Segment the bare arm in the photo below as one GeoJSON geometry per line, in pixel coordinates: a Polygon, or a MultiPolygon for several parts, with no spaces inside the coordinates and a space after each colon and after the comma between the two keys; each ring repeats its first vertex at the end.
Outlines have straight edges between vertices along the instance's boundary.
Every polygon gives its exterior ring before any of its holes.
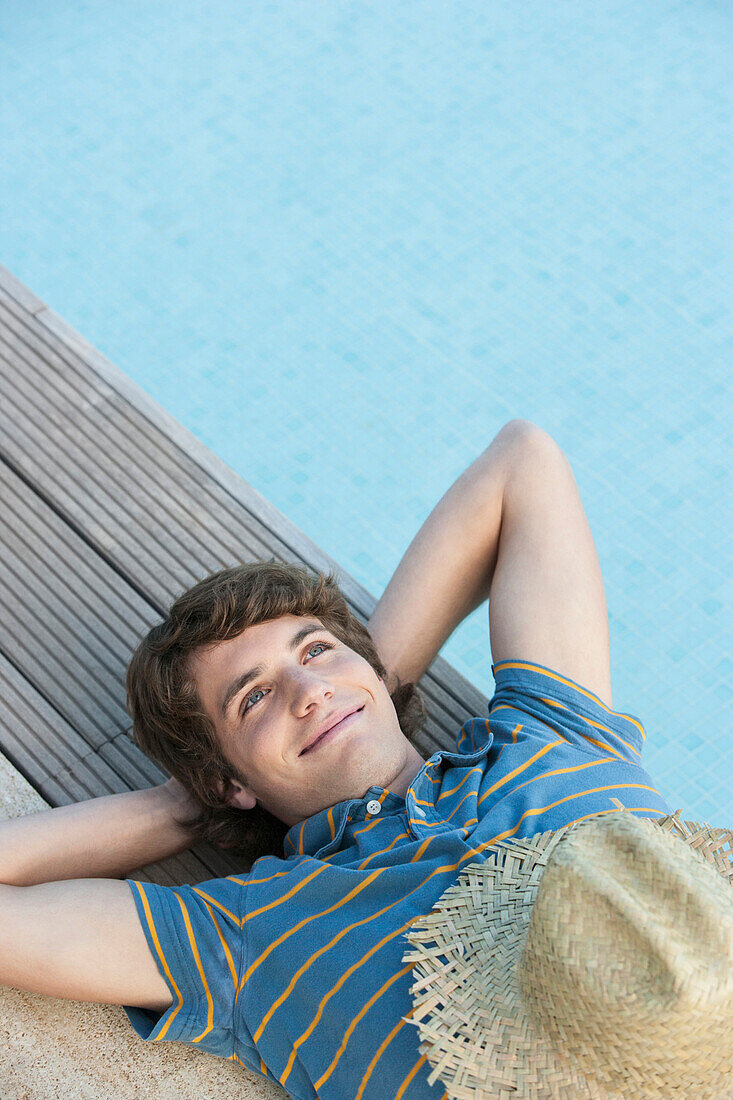
{"type": "Polygon", "coordinates": [[[173,997],[155,962],[147,942],[128,883],[115,880],[81,880],[50,882],[28,887],[0,885],[0,984],[52,996],[84,1001],[132,1005],[161,1011],[173,1004],[173,997]]]}
{"type": "Polygon", "coordinates": [[[388,687],[394,689],[396,675],[403,681],[418,681],[458,625],[488,597],[497,559],[502,518],[504,490],[511,469],[528,435],[541,429],[527,420],[511,420],[502,428],[485,451],[460,476],[434,508],[408,548],[366,625],[389,675],[388,687]]]}
{"type": "Polygon", "coordinates": [[[562,450],[546,432],[530,421],[516,420],[504,426],[489,446],[444,495],[409,547],[367,625],[387,671],[405,680],[418,680],[457,625],[488,597],[492,662],[519,659],[540,664],[583,685],[612,708],[608,615],[600,565],[571,465],[562,450]]]}
{"type": "Polygon", "coordinates": [[[173,817],[185,818],[194,805],[174,779],[156,788],[98,798],[0,822],[0,984],[43,994],[77,1000],[134,1005],[162,1012],[174,1001],[148,947],[129,884],[103,875],[120,875],[183,850],[191,844],[187,832],[176,824],[173,817]]]}
{"type": "Polygon", "coordinates": [[[176,824],[175,819],[187,819],[196,805],[176,781],[170,780],[157,787],[101,797],[0,822],[0,883],[23,886],[68,879],[121,877],[137,869],[190,848],[192,841],[187,831],[176,824]]]}

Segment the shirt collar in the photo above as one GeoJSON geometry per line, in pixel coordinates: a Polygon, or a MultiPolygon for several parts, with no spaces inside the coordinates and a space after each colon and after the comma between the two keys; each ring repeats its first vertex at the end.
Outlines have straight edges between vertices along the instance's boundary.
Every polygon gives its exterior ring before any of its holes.
{"type": "MultiPolygon", "coordinates": [[[[290,828],[284,839],[284,858],[303,855],[321,859],[339,849],[345,829],[349,823],[372,820],[376,817],[388,817],[395,813],[404,813],[406,799],[378,786],[371,786],[363,798],[343,801],[325,809],[298,823],[290,828]],[[373,801],[380,803],[379,815],[368,812],[368,804],[373,801]]],[[[488,743],[471,753],[442,750],[435,752],[423,765],[410,785],[410,789],[424,794],[428,788],[431,794],[437,789],[427,778],[428,770],[432,781],[446,769],[455,766],[463,767],[474,764],[487,753],[491,741],[490,737],[488,743]]]]}
{"type": "Polygon", "coordinates": [[[406,800],[379,786],[371,786],[363,798],[343,801],[319,812],[291,827],[284,840],[284,854],[286,858],[296,855],[303,855],[321,858],[338,849],[345,829],[350,822],[370,820],[377,816],[384,816],[403,811],[406,800]],[[379,815],[370,813],[366,806],[375,800],[380,806],[379,815]]]}

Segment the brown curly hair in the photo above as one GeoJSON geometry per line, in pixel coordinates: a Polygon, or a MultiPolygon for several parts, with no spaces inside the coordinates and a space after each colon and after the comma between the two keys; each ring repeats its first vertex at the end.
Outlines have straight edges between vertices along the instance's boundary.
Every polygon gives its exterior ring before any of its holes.
{"type": "MultiPolygon", "coordinates": [[[[191,831],[192,844],[204,841],[229,850],[249,863],[266,854],[281,855],[288,826],[258,805],[249,811],[227,805],[233,782],[247,783],[241,773],[224,757],[212,722],[201,705],[194,679],[188,669],[190,655],[201,646],[235,637],[248,627],[287,615],[313,615],[337,638],[369,662],[379,677],[388,678],[368,631],[349,608],[331,570],[327,575],[273,559],[246,563],[211,574],[182,594],[173,604],[166,619],[148,632],[136,649],[126,670],[127,708],[133,721],[132,738],[142,751],[180,782],[201,808],[194,818],[177,822],[191,831]]],[[[415,684],[398,682],[391,696],[402,731],[411,743],[424,724],[426,715],[423,699],[415,684]]]]}

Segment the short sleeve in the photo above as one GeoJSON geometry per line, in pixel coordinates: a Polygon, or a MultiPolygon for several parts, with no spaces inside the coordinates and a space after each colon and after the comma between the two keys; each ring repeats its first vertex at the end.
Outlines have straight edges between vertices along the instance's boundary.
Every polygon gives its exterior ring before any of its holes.
{"type": "MultiPolygon", "coordinates": [[[[242,924],[239,914],[241,902],[241,885],[230,879],[216,879],[193,886],[166,887],[151,883],[128,879],[142,927],[155,962],[173,997],[173,1004],[161,1015],[133,1006],[122,1006],[137,1034],[146,1041],[179,1041],[188,1043],[219,1057],[231,1058],[235,1052],[241,1058],[240,1042],[235,1034],[235,1014],[242,956],[242,924]]],[[[252,1046],[251,1067],[259,1071],[260,1061],[252,1046]]]]}
{"type": "Polygon", "coordinates": [[[646,735],[642,722],[634,715],[613,711],[597,695],[561,673],[529,661],[507,660],[492,666],[496,689],[489,706],[490,723],[495,745],[501,745],[503,738],[514,736],[517,718],[524,719],[524,733],[547,739],[562,738],[577,748],[593,755],[612,755],[629,763],[639,764],[646,735]]]}

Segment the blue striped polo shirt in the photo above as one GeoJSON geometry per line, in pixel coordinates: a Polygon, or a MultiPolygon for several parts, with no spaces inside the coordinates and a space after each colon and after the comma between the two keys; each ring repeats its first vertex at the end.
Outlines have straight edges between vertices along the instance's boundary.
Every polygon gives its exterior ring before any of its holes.
{"type": "Polygon", "coordinates": [[[639,816],[658,817],[671,811],[639,761],[646,732],[636,716],[612,711],[595,694],[549,668],[521,660],[505,660],[491,667],[496,683],[487,718],[473,717],[463,724],[454,751],[438,750],[424,763],[404,797],[373,785],[362,798],[340,802],[289,829],[283,855],[258,858],[249,872],[175,888],[128,879],[149,947],[174,1000],[163,1015],[124,1005],[133,1028],[146,1041],[181,1041],[276,1080],[295,1100],[440,1100],[446,1094],[439,1082],[428,1085],[429,1065],[419,1051],[418,1027],[412,1024],[411,967],[402,963],[409,926],[424,917],[469,862],[487,858],[486,849],[497,841],[557,829],[596,814],[619,812],[614,799],[639,816]]]}

